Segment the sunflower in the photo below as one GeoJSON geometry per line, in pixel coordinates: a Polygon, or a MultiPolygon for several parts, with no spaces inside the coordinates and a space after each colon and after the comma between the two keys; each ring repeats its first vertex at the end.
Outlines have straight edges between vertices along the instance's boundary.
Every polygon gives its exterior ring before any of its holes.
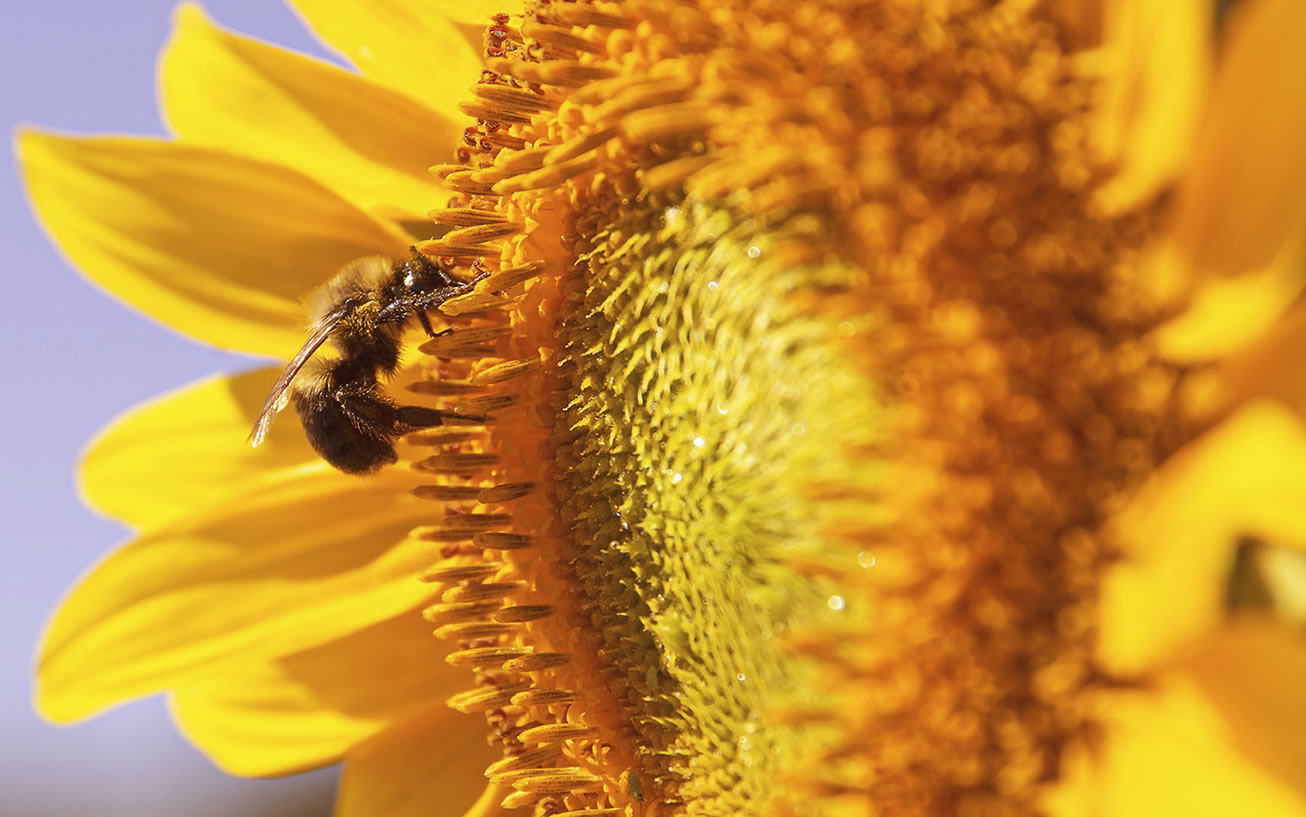
{"type": "Polygon", "coordinates": [[[128,415],[93,444],[81,473],[88,500],[141,532],[95,568],[61,605],[43,644],[37,703],[52,720],[75,720],[126,698],[167,691],[181,730],[230,772],[277,775],[344,758],[340,814],[499,813],[569,814],[1306,814],[1301,707],[1306,461],[1300,350],[1306,120],[1306,10],[1291,0],[1246,0],[1221,17],[1200,3],[634,0],[627,3],[535,2],[522,11],[464,5],[489,26],[475,32],[421,6],[299,3],[304,17],[363,73],[337,71],[222,32],[185,7],[160,68],[172,143],[23,134],[19,148],[35,207],[67,254],[93,278],[152,316],[225,348],[289,357],[300,344],[296,302],[352,258],[416,249],[477,288],[440,306],[436,337],[415,333],[389,392],[486,420],[409,434],[398,466],[361,480],[317,461],[288,417],[257,451],[239,447],[277,370],[203,382],[128,415]]]}

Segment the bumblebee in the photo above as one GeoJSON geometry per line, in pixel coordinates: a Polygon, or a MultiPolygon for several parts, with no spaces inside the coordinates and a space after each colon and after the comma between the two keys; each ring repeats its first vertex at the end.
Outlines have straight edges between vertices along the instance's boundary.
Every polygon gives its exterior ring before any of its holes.
{"type": "Polygon", "coordinates": [[[315,293],[309,309],[314,318],[311,336],[281,374],[262,406],[248,440],[256,448],[263,440],[274,419],[292,397],[310,445],[330,464],[345,473],[365,475],[397,460],[393,442],[404,433],[439,425],[450,417],[474,421],[483,419],[424,407],[399,405],[382,392],[379,378],[392,375],[398,367],[401,348],[400,337],[414,316],[429,336],[437,336],[426,313],[451,298],[469,292],[488,272],[469,282],[460,282],[412,247],[410,259],[398,262],[382,257],[367,257],[348,264],[315,293]],[[310,361],[318,349],[328,341],[340,353],[337,358],[310,361]]]}

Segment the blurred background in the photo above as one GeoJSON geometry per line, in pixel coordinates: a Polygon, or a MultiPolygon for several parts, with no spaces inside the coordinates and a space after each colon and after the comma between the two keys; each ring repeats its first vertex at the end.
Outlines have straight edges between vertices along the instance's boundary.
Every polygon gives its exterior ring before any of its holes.
{"type": "MultiPolygon", "coordinates": [[[[51,244],[30,213],[13,158],[12,132],[20,124],[79,133],[163,134],[155,100],[155,59],[170,30],[174,0],[133,0],[129,4],[83,0],[50,0],[41,4],[7,3],[0,33],[0,113],[11,148],[0,168],[0,240],[6,308],[0,326],[5,381],[0,411],[5,437],[0,490],[1,545],[8,568],[0,573],[0,814],[4,817],[163,817],[314,817],[331,813],[336,771],[327,770],[280,780],[253,781],[226,777],[179,737],[158,698],[130,704],[73,727],[56,727],[39,720],[30,704],[33,654],[45,620],[62,594],[95,559],[128,536],[124,528],[83,508],[76,494],[74,472],[83,445],[116,415],[146,399],[212,373],[250,368],[253,361],[200,346],[143,318],[82,280],[51,244]]],[[[289,8],[273,0],[206,0],[207,13],[222,25],[316,57],[330,58],[289,8]]]]}

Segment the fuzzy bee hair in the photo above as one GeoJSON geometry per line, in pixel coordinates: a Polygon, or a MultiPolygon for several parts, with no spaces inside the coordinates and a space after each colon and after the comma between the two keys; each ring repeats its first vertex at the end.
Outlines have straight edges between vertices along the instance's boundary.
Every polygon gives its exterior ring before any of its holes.
{"type": "Polygon", "coordinates": [[[347,473],[364,474],[396,461],[394,442],[401,434],[436,425],[456,414],[418,406],[400,406],[383,393],[379,378],[395,373],[401,352],[400,338],[409,321],[416,318],[429,335],[435,335],[426,313],[450,298],[470,291],[488,272],[469,282],[460,282],[413,248],[409,260],[396,262],[382,257],[363,258],[346,265],[310,297],[309,312],[314,321],[308,340],[284,370],[263,405],[250,435],[251,445],[259,446],[276,416],[292,397],[310,443],[327,462],[347,473]],[[319,348],[328,341],[339,353],[337,358],[311,361],[319,348]]]}

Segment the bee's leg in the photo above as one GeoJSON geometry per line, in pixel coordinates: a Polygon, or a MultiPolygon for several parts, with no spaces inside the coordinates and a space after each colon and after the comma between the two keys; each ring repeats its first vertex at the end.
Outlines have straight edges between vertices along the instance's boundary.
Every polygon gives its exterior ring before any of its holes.
{"type": "Polygon", "coordinates": [[[416,406],[399,406],[396,410],[396,428],[399,433],[405,433],[435,426],[442,425],[446,419],[451,418],[472,422],[484,422],[484,416],[473,416],[416,406]]]}
{"type": "Polygon", "coordinates": [[[443,424],[448,417],[471,421],[479,421],[485,419],[419,406],[408,406],[398,405],[384,395],[374,381],[345,383],[336,388],[332,395],[355,425],[367,433],[393,438],[410,432],[443,424]]]}
{"type": "Polygon", "coordinates": [[[450,334],[455,330],[451,327],[438,331],[434,331],[428,316],[424,310],[418,309],[416,313],[419,322],[423,329],[430,338],[439,338],[450,334]]]}
{"type": "Polygon", "coordinates": [[[412,307],[419,317],[428,333],[434,336],[430,329],[425,314],[426,310],[439,308],[444,302],[452,298],[471,293],[477,284],[491,274],[493,270],[487,270],[479,274],[469,282],[459,283],[417,293],[412,302],[412,307]]]}
{"type": "Polygon", "coordinates": [[[438,337],[446,332],[452,330],[447,330],[438,334],[434,331],[427,314],[425,310],[418,308],[416,311],[417,318],[421,326],[427,335],[432,338],[438,337]]]}

